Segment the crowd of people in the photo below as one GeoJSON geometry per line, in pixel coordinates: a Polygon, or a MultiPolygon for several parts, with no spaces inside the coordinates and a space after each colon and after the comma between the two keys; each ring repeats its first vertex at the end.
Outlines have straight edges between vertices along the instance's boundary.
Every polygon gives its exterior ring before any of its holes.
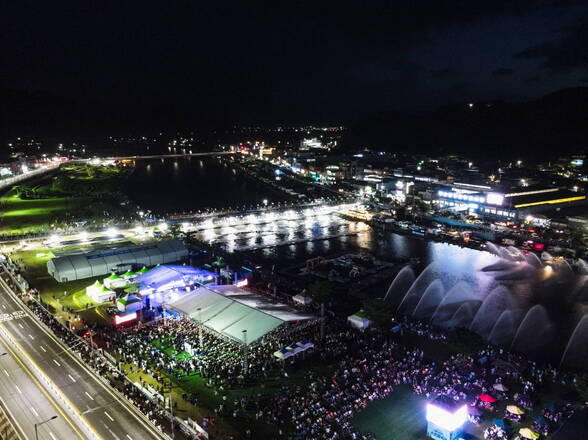
{"type": "Polygon", "coordinates": [[[160,371],[176,377],[188,376],[194,374],[199,374],[207,378],[209,383],[219,387],[229,388],[248,383],[262,382],[274,367],[281,365],[273,352],[295,341],[291,338],[310,337],[316,336],[317,325],[302,325],[298,327],[282,326],[266,335],[260,340],[246,346],[238,342],[211,332],[204,327],[200,329],[197,323],[188,318],[179,316],[160,320],[148,325],[140,324],[125,331],[103,335],[104,340],[118,355],[122,362],[135,365],[145,371],[160,371]],[[187,353],[186,349],[192,349],[194,353],[187,353]],[[200,335],[202,335],[202,347],[200,343],[200,335]],[[170,357],[170,351],[175,354],[170,357]]]}
{"type": "MultiPolygon", "coordinates": [[[[537,406],[537,395],[549,384],[574,385],[575,376],[496,347],[488,346],[471,355],[458,353],[441,360],[434,360],[420,348],[408,344],[404,334],[445,342],[446,334],[425,323],[406,319],[399,322],[401,332],[393,332],[388,329],[371,329],[363,333],[346,327],[344,322],[335,318],[328,321],[324,338],[320,342],[318,323],[280,327],[263,338],[247,346],[214,333],[185,317],[168,317],[148,325],[140,324],[122,331],[101,333],[98,339],[125,364],[130,364],[138,371],[147,372],[158,381],[162,393],[164,385],[161,373],[178,378],[195,374],[205,376],[207,385],[221,395],[228,389],[263,383],[272,375],[288,376],[289,368],[301,363],[280,361],[272,354],[277,350],[302,338],[315,341],[318,349],[310,356],[321,365],[329,365],[328,369],[305,368],[306,385],[283,386],[275,393],[268,395],[257,394],[230,402],[223,396],[220,404],[214,411],[217,415],[249,418],[275,427],[275,439],[352,440],[375,440],[374,434],[357,431],[351,419],[372,401],[387,397],[399,387],[407,387],[428,400],[441,396],[469,405],[471,414],[482,414],[473,421],[479,424],[485,416],[501,419],[505,426],[490,424],[482,433],[487,440],[508,438],[509,417],[498,413],[498,406],[505,403],[518,405],[529,411],[537,406]],[[489,404],[479,396],[493,394],[498,403],[489,404]]],[[[166,414],[157,403],[145,399],[141,391],[122,376],[119,369],[102,360],[93,359],[87,346],[79,343],[79,338],[68,331],[46,310],[34,300],[29,305],[40,319],[84,358],[92,361],[95,368],[160,427],[166,414]]],[[[542,419],[533,421],[524,411],[516,421],[526,424],[542,434],[548,434],[574,413],[573,405],[560,406],[553,404],[542,411],[542,419]]],[[[197,403],[197,397],[185,394],[186,400],[197,403]]]]}

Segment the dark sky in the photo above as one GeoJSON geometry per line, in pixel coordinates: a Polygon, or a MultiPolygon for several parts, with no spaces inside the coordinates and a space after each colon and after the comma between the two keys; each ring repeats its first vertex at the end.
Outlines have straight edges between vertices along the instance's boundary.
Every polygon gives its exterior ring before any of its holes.
{"type": "Polygon", "coordinates": [[[424,111],[451,103],[491,99],[520,100],[537,97],[560,88],[588,85],[588,6],[586,2],[548,1],[422,1],[382,2],[373,0],[349,2],[291,1],[253,2],[191,1],[128,2],[79,1],[66,7],[47,1],[13,1],[0,14],[3,64],[0,73],[3,88],[38,90],[76,99],[145,106],[163,105],[198,115],[208,114],[235,122],[301,122],[349,120],[385,110],[424,111]]]}

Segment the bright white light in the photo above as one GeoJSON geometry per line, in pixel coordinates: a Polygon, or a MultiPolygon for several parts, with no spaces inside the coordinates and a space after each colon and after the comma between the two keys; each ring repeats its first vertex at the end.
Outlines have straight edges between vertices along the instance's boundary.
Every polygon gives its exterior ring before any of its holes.
{"type": "Polygon", "coordinates": [[[51,243],[56,243],[60,241],[60,240],[59,236],[54,234],[55,235],[51,235],[48,240],[51,243]]]}
{"type": "Polygon", "coordinates": [[[265,199],[264,198],[263,203],[266,207],[268,205],[268,201],[269,200],[265,199]]]}
{"type": "Polygon", "coordinates": [[[163,222],[159,224],[158,227],[161,231],[166,231],[168,228],[168,224],[164,222],[163,222]]]}
{"type": "Polygon", "coordinates": [[[468,414],[467,405],[464,405],[455,412],[451,413],[445,409],[431,403],[427,403],[426,420],[450,432],[454,431],[464,425],[468,418],[468,414]]]}
{"type": "Polygon", "coordinates": [[[89,236],[88,232],[83,231],[85,232],[80,232],[79,236],[80,240],[85,241],[87,241],[89,236]]]}
{"type": "Polygon", "coordinates": [[[111,237],[115,237],[119,232],[116,228],[110,228],[105,232],[111,237]]]}
{"type": "Polygon", "coordinates": [[[504,196],[503,194],[495,193],[488,193],[486,197],[486,203],[493,205],[501,206],[502,205],[504,200],[504,196]]]}

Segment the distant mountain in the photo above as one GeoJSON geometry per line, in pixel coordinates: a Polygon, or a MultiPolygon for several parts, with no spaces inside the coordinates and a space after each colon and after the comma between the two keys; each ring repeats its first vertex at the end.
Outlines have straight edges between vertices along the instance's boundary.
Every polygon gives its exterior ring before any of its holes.
{"type": "Polygon", "coordinates": [[[557,91],[533,101],[513,103],[499,101],[447,106],[428,114],[416,116],[399,113],[381,114],[356,124],[349,129],[342,143],[348,149],[368,148],[378,150],[405,152],[419,152],[435,154],[462,153],[484,158],[512,158],[522,156],[526,157],[549,158],[568,153],[588,151],[588,87],[577,87],[557,91]]]}

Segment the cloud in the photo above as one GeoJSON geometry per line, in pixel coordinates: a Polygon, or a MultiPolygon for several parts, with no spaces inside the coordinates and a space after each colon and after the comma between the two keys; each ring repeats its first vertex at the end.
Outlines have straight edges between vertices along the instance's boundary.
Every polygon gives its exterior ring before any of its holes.
{"type": "Polygon", "coordinates": [[[437,78],[442,78],[453,77],[457,75],[457,71],[455,69],[449,68],[444,68],[440,69],[434,69],[430,70],[430,73],[432,77],[437,78]]]}
{"type": "Polygon", "coordinates": [[[543,66],[555,72],[565,72],[580,68],[584,69],[588,68],[588,19],[580,25],[570,28],[564,36],[557,42],[546,42],[529,47],[515,55],[516,58],[525,59],[535,59],[543,61],[543,66]]]}
{"type": "Polygon", "coordinates": [[[506,68],[502,67],[497,69],[492,72],[492,75],[498,77],[502,77],[511,76],[514,72],[514,70],[510,68],[506,68]]]}

